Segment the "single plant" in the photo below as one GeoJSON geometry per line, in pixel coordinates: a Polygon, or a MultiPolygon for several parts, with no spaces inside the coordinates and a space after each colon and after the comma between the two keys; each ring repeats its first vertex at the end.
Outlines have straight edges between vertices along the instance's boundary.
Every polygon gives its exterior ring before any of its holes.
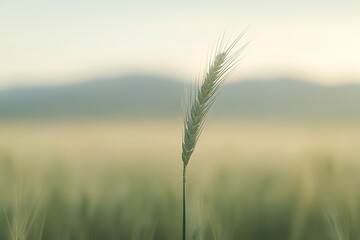
{"type": "Polygon", "coordinates": [[[243,45],[240,49],[235,50],[235,48],[245,32],[243,32],[230,44],[224,44],[224,36],[219,40],[214,53],[210,60],[209,66],[202,82],[198,82],[185,100],[184,109],[185,114],[184,119],[184,130],[182,144],[183,179],[182,184],[182,239],[186,240],[186,172],[189,161],[193,153],[203,128],[206,116],[210,108],[214,102],[216,96],[221,85],[231,72],[233,72],[238,65],[239,61],[239,57],[247,45],[248,44],[243,45]]]}

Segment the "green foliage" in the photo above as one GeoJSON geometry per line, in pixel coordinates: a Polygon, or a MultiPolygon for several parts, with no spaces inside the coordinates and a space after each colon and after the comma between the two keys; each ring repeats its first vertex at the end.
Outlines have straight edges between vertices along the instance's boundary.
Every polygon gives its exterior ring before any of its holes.
{"type": "MultiPolygon", "coordinates": [[[[25,226],[25,236],[17,239],[47,239],[132,239],[179,240],[181,229],[180,189],[176,167],[166,164],[168,155],[158,159],[127,157],[129,158],[104,156],[95,161],[80,165],[75,163],[75,158],[57,158],[46,163],[33,161],[29,164],[9,153],[1,154],[0,167],[1,193],[0,206],[2,210],[0,218],[0,239],[12,239],[11,234],[17,226],[25,226]]],[[[348,234],[350,240],[360,238],[358,229],[360,194],[358,171],[359,166],[349,158],[331,158],[314,155],[287,160],[293,163],[274,164],[270,156],[247,158],[246,163],[236,164],[241,159],[236,159],[234,154],[225,156],[220,163],[216,163],[217,156],[206,155],[207,167],[194,164],[189,176],[192,180],[189,185],[189,239],[250,239],[257,240],[302,239],[317,240],[328,239],[335,232],[348,234]],[[329,198],[340,207],[334,208],[329,222],[326,215],[329,198]]]]}

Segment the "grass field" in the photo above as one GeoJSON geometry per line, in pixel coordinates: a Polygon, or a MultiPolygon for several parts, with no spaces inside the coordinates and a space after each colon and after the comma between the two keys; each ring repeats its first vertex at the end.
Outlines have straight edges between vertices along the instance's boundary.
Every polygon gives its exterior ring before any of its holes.
{"type": "MultiPolygon", "coordinates": [[[[0,123],[0,239],[134,239],[181,239],[181,145],[182,125],[181,121],[138,120],[113,122],[32,122],[0,123]]],[[[188,239],[218,239],[287,240],[358,239],[360,235],[358,228],[360,221],[360,164],[360,124],[337,122],[330,123],[310,122],[210,120],[207,124],[191,162],[188,172],[188,239]]]]}

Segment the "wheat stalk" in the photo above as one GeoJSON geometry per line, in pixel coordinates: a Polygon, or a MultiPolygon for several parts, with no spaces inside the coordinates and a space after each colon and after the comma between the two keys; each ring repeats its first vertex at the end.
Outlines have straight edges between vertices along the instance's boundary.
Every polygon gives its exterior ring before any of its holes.
{"type": "Polygon", "coordinates": [[[196,84],[194,88],[186,101],[185,105],[184,129],[182,145],[183,178],[183,216],[182,239],[186,240],[186,169],[193,153],[204,126],[205,119],[208,112],[214,102],[216,96],[221,85],[231,72],[235,70],[239,62],[239,56],[244,50],[248,43],[244,45],[239,49],[235,51],[234,50],[240,40],[245,33],[245,30],[230,44],[224,47],[224,35],[219,41],[216,48],[214,56],[210,61],[208,69],[201,84],[196,84]]]}

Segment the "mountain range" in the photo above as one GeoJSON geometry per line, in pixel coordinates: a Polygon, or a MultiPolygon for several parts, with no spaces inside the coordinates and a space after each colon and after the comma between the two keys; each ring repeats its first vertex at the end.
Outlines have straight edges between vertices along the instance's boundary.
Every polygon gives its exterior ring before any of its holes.
{"type": "MultiPolygon", "coordinates": [[[[175,79],[163,76],[135,74],[111,78],[97,79],[75,84],[56,86],[33,86],[0,90],[0,120],[27,119],[112,118],[178,117],[182,114],[181,105],[181,100],[184,94],[185,84],[175,79]]],[[[252,79],[230,82],[224,85],[212,110],[213,116],[230,118],[234,117],[253,118],[332,118],[336,119],[341,118],[360,118],[360,84],[350,84],[334,86],[321,85],[299,80],[287,78],[261,80],[252,79]]]]}

